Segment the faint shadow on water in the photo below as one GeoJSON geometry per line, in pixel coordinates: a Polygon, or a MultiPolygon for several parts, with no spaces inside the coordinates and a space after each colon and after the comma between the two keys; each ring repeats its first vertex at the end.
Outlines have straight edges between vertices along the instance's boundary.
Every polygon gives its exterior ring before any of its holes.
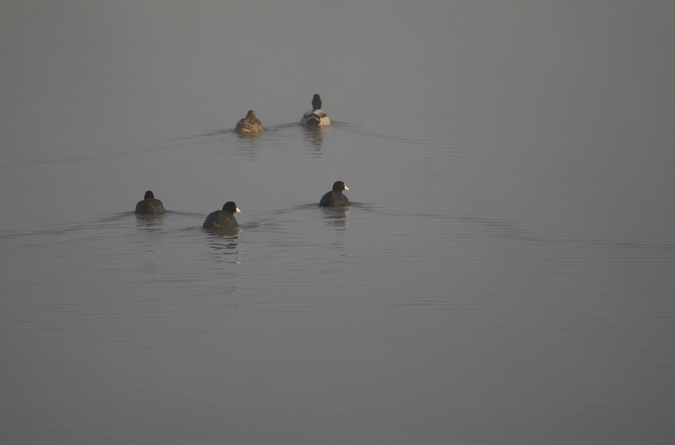
{"type": "Polygon", "coordinates": [[[165,214],[159,215],[136,215],[137,228],[153,231],[160,230],[164,224],[167,216],[166,212],[165,214]]]}
{"type": "Polygon", "coordinates": [[[237,133],[237,135],[240,139],[245,140],[249,140],[253,141],[259,139],[261,136],[261,132],[255,132],[251,133],[245,132],[241,132],[243,133],[237,133]]]}
{"type": "Polygon", "coordinates": [[[266,131],[253,135],[241,135],[230,129],[223,129],[165,142],[167,148],[180,144],[219,145],[234,146],[236,153],[247,157],[253,162],[261,152],[271,148],[275,150],[296,149],[299,136],[306,147],[305,153],[315,158],[321,158],[326,155],[325,144],[332,134],[339,137],[356,137],[360,143],[386,144],[396,148],[388,153],[389,160],[398,164],[410,166],[411,170],[420,174],[432,177],[445,183],[450,182],[454,179],[444,167],[448,157],[465,157],[476,150],[474,144],[428,138],[402,136],[394,132],[349,122],[333,121],[330,126],[320,127],[307,127],[297,122],[267,126],[266,131]]]}
{"type": "Polygon", "coordinates": [[[251,157],[255,155],[255,149],[261,148],[260,143],[270,139],[283,144],[287,141],[294,146],[299,130],[303,133],[303,139],[308,147],[308,153],[316,157],[323,156],[323,144],[331,131],[341,131],[364,137],[395,142],[402,145],[424,146],[433,151],[426,155],[431,161],[440,154],[435,151],[440,149],[443,157],[449,153],[462,156],[471,152],[471,144],[454,143],[450,146],[447,141],[399,136],[390,132],[383,132],[371,127],[348,122],[334,121],[327,127],[308,127],[296,122],[267,127],[266,131],[253,135],[240,134],[231,129],[220,129],[205,133],[162,140],[133,142],[122,145],[87,147],[67,155],[14,160],[9,162],[0,162],[0,169],[11,168],[21,165],[35,165],[69,163],[115,157],[144,155],[184,148],[185,144],[211,144],[220,142],[237,141],[246,145],[238,145],[239,152],[251,157]]]}
{"type": "Polygon", "coordinates": [[[357,210],[384,216],[406,216],[407,214],[382,207],[365,203],[352,201],[350,206],[346,207],[322,207],[315,203],[304,204],[287,208],[276,209],[272,212],[272,216],[262,218],[256,221],[249,221],[241,227],[245,229],[261,229],[272,232],[281,231],[284,224],[284,216],[289,215],[319,213],[326,225],[342,230],[346,230],[349,225],[349,218],[350,212],[357,210]]]}
{"type": "Polygon", "coordinates": [[[14,239],[22,237],[29,237],[33,238],[43,236],[49,236],[62,235],[74,232],[79,232],[88,229],[97,229],[114,228],[118,227],[120,222],[135,216],[134,212],[130,211],[99,218],[86,222],[66,223],[58,224],[48,229],[33,231],[12,231],[0,234],[0,239],[14,239]]]}
{"type": "Polygon", "coordinates": [[[341,206],[337,207],[320,207],[323,212],[326,224],[330,226],[335,227],[341,230],[346,230],[348,226],[349,207],[344,207],[341,206]]]}
{"type": "Polygon", "coordinates": [[[375,205],[366,203],[351,201],[350,199],[351,204],[350,208],[356,208],[368,212],[380,215],[389,216],[403,216],[407,214],[405,213],[391,209],[387,209],[382,206],[375,205]]]}
{"type": "Polygon", "coordinates": [[[237,264],[241,263],[241,259],[239,256],[241,252],[239,247],[240,229],[231,229],[229,230],[204,230],[207,235],[207,239],[209,243],[209,247],[214,251],[213,254],[216,260],[219,261],[237,264]]]}
{"type": "Polygon", "coordinates": [[[312,149],[308,152],[312,154],[316,157],[323,157],[322,148],[324,137],[328,136],[329,131],[329,127],[324,126],[320,127],[313,127],[303,126],[304,132],[304,141],[309,144],[310,149],[312,149]]]}
{"type": "Polygon", "coordinates": [[[473,232],[485,235],[497,236],[501,238],[525,241],[538,241],[542,239],[535,237],[530,234],[531,230],[521,226],[516,223],[498,219],[493,217],[479,216],[465,216],[454,218],[460,221],[470,223],[473,232]]]}

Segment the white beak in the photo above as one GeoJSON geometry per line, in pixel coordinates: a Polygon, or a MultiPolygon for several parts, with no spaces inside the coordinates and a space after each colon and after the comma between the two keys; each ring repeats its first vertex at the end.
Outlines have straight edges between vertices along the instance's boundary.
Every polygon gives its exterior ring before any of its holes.
{"type": "Polygon", "coordinates": [[[241,212],[239,208],[236,208],[236,212],[241,212]]]}
{"type": "Polygon", "coordinates": [[[349,190],[349,189],[345,184],[345,188],[343,189],[348,190],[349,190]]]}

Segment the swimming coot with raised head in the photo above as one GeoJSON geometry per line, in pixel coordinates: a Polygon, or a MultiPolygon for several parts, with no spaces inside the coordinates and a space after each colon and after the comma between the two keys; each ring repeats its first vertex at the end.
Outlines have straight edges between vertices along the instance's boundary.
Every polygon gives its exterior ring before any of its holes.
{"type": "Polygon", "coordinates": [[[238,224],[234,216],[234,212],[240,212],[235,203],[230,201],[225,203],[222,209],[209,214],[203,225],[203,229],[216,230],[224,230],[237,228],[238,224]]]}
{"type": "Polygon", "coordinates": [[[343,181],[338,181],[333,184],[332,190],[324,195],[321,199],[319,205],[324,207],[341,206],[349,206],[350,204],[349,199],[341,192],[344,190],[350,190],[343,181]]]}

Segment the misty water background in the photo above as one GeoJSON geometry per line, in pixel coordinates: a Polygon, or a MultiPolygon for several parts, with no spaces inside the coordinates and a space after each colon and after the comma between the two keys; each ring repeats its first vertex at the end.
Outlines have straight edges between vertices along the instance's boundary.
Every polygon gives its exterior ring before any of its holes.
{"type": "Polygon", "coordinates": [[[420,1],[416,2],[240,1],[153,1],[73,2],[5,1],[0,6],[0,206],[0,442],[10,444],[183,444],[187,443],[370,444],[672,443],[675,436],[675,174],[675,52],[671,2],[420,1]],[[201,230],[203,219],[229,199],[238,203],[240,231],[219,236],[201,230]],[[348,210],[324,210],[315,205],[336,179],[346,181],[353,204],[348,210]],[[296,124],[318,92],[334,125],[316,132],[296,124]],[[166,216],[138,219],[132,210],[148,188],[165,203],[166,216]],[[268,130],[257,138],[243,139],[230,130],[252,108],[268,130]]]}

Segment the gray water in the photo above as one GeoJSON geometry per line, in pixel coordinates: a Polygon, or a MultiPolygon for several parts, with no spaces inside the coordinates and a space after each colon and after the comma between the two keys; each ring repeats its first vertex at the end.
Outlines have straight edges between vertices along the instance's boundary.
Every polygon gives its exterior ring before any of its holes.
{"type": "Polygon", "coordinates": [[[114,2],[109,4],[9,2],[0,6],[3,87],[0,177],[0,442],[10,444],[184,444],[188,443],[369,444],[671,443],[675,437],[675,210],[674,98],[673,7],[667,2],[642,2],[633,6],[595,2],[285,2],[114,2]],[[217,235],[201,229],[205,216],[230,199],[239,205],[237,232],[217,235]],[[315,131],[297,124],[318,92],[334,125],[315,131]],[[348,184],[349,209],[319,209],[317,202],[337,179],[348,184]],[[255,138],[242,138],[231,129],[252,108],[268,130],[255,138]],[[149,188],[168,210],[159,217],[137,217],[132,210],[149,188]]]}

